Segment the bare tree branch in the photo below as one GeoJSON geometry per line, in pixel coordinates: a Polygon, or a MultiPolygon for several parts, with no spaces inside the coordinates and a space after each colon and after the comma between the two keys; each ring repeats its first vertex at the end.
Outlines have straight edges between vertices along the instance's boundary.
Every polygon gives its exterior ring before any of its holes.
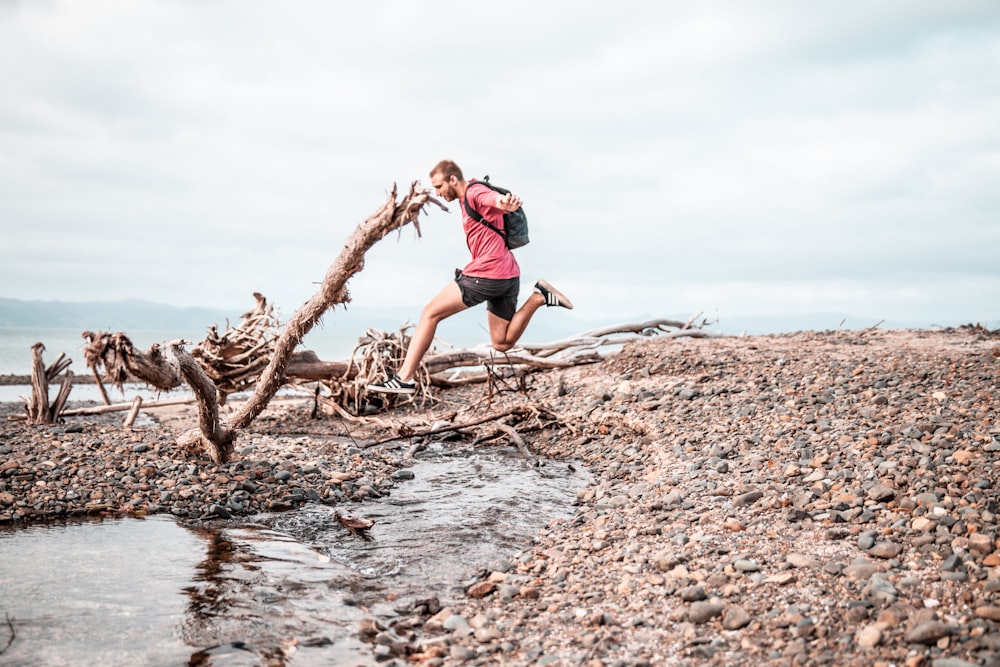
{"type": "Polygon", "coordinates": [[[320,289],[287,323],[275,346],[275,352],[258,381],[254,394],[228,422],[232,429],[244,428],[263,411],[270,400],[285,381],[285,369],[296,347],[327,310],[336,305],[350,302],[350,297],[346,287],[347,280],[363,269],[365,253],[388,233],[412,222],[420,234],[418,217],[428,203],[433,203],[446,210],[440,202],[431,196],[428,190],[418,189],[414,181],[408,194],[397,204],[397,189],[395,184],[387,200],[377,212],[359,225],[348,239],[336,260],[329,268],[320,289]]]}

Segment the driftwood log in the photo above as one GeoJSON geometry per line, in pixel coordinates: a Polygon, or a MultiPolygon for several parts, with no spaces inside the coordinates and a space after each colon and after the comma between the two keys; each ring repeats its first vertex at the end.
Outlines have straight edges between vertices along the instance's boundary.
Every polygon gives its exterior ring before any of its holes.
{"type": "MultiPolygon", "coordinates": [[[[431,352],[424,357],[423,365],[431,384],[442,388],[470,382],[483,382],[487,374],[466,375],[459,381],[452,379],[458,369],[488,365],[503,364],[520,367],[526,370],[548,370],[598,362],[603,357],[597,352],[598,348],[621,345],[640,336],[691,337],[707,337],[715,334],[689,323],[665,319],[656,319],[638,323],[624,323],[584,332],[568,339],[542,344],[522,344],[506,354],[498,353],[490,347],[431,352]]],[[[358,350],[370,340],[373,332],[369,331],[349,360],[322,361],[313,352],[299,352],[290,359],[285,374],[288,380],[328,383],[340,383],[364,375],[362,365],[356,358],[358,350]]]]}
{"type": "Polygon", "coordinates": [[[43,360],[44,345],[37,341],[32,347],[32,397],[22,397],[25,403],[28,423],[33,424],[54,424],[67,402],[72,386],[73,372],[67,370],[72,361],[62,354],[46,369],[43,360]],[[56,400],[50,404],[49,399],[49,383],[63,371],[65,371],[56,400]]]}

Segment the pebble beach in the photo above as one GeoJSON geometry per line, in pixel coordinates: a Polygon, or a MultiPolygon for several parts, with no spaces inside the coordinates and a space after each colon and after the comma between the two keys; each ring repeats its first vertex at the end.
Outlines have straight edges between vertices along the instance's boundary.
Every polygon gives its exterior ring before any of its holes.
{"type": "MultiPolygon", "coordinates": [[[[584,461],[594,481],[578,493],[571,517],[552,522],[510,559],[488,564],[462,585],[465,596],[454,600],[406,602],[390,617],[371,617],[357,629],[383,665],[881,665],[951,667],[1000,664],[1000,493],[995,475],[1000,451],[1000,334],[977,327],[939,330],[804,332],[773,336],[638,339],[598,364],[529,374],[526,392],[505,392],[484,403],[481,385],[444,391],[441,403],[427,406],[405,404],[364,425],[312,413],[311,398],[283,397],[239,436],[232,463],[216,465],[178,450],[176,436],[194,424],[193,406],[153,414],[152,421],[126,430],[118,417],[82,417],[44,428],[6,420],[0,426],[0,523],[15,525],[96,513],[171,514],[184,521],[235,521],[259,511],[279,511],[314,502],[347,507],[393,493],[416,449],[412,438],[372,446],[394,421],[462,422],[520,404],[541,407],[556,417],[521,435],[534,456],[584,461]]],[[[3,417],[22,408],[5,404],[3,417]]]]}

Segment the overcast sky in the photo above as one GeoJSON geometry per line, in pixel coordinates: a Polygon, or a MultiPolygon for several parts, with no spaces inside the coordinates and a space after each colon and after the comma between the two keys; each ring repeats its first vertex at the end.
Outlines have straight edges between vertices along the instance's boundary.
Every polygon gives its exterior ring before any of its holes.
{"type": "MultiPolygon", "coordinates": [[[[715,317],[827,313],[931,324],[979,322],[1000,326],[1000,3],[984,1],[708,2],[509,1],[504,3],[330,2],[0,0],[0,297],[76,301],[138,298],[182,306],[244,308],[260,290],[288,316],[312,295],[353,227],[380,207],[393,183],[429,182],[427,171],[441,158],[455,159],[470,177],[486,175],[521,194],[531,223],[532,244],[518,251],[524,290],[542,276],[574,298],[578,315],[592,321],[702,313],[715,317]]],[[[456,206],[423,217],[421,239],[410,227],[378,244],[349,288],[357,305],[419,309],[468,259],[456,206]]]]}

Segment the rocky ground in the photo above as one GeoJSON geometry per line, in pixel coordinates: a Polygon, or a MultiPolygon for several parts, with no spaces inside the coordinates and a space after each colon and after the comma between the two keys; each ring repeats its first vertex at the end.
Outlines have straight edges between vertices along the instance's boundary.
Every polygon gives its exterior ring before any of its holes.
{"type": "MultiPolygon", "coordinates": [[[[583,458],[595,479],[580,495],[574,516],[548,525],[528,548],[466,582],[469,597],[444,609],[429,600],[359,627],[385,664],[550,665],[1000,665],[1000,493],[994,480],[999,449],[1000,336],[978,328],[940,331],[849,331],[753,337],[639,340],[603,363],[529,376],[527,395],[512,391],[484,401],[482,386],[453,390],[433,407],[403,406],[382,417],[392,425],[468,420],[521,403],[542,408],[551,417],[519,426],[529,448],[539,456],[583,458]]],[[[190,423],[190,413],[161,418],[161,425],[124,430],[110,420],[74,421],[51,428],[0,424],[0,521],[17,522],[93,511],[170,512],[187,520],[214,520],[309,502],[348,503],[391,492],[410,444],[365,445],[386,435],[384,428],[311,417],[301,398],[275,403],[238,442],[236,461],[222,467],[184,456],[174,445],[177,432],[190,423]]]]}

